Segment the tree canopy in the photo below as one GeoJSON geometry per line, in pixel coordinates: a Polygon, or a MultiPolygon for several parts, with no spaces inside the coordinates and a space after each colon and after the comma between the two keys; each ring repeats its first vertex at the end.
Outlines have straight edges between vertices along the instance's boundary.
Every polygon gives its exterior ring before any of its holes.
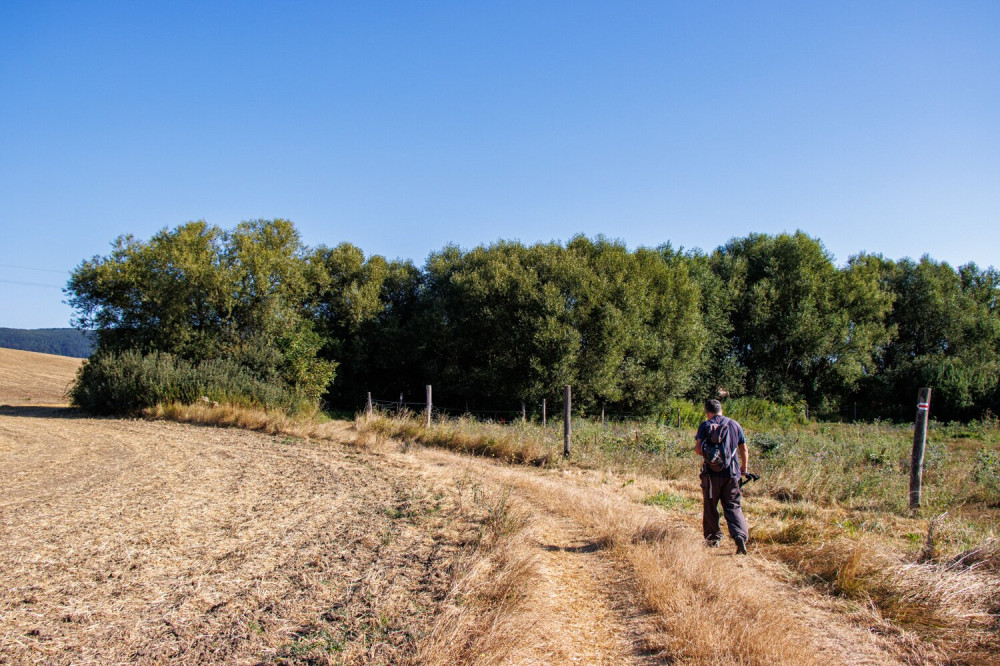
{"type": "Polygon", "coordinates": [[[564,244],[503,241],[466,250],[451,245],[431,254],[422,267],[369,254],[350,244],[307,248],[287,220],[255,220],[226,231],[199,221],[161,231],[145,242],[126,235],[114,241],[111,252],[80,263],[66,288],[80,328],[96,330],[97,353],[167,353],[195,364],[220,358],[235,362],[259,380],[277,382],[342,407],[356,408],[368,390],[382,396],[421,395],[424,384],[434,384],[439,403],[495,410],[559,397],[563,384],[573,384],[576,403],[584,408],[651,414],[681,396],[747,395],[784,403],[807,403],[815,412],[833,416],[860,402],[862,415],[894,416],[922,384],[935,387],[935,414],[962,419],[999,409],[1000,393],[1000,273],[971,264],[955,268],[927,257],[894,261],[878,255],[858,254],[839,267],[820,241],[801,232],[734,238],[711,252],[675,250],[671,245],[631,250],[619,241],[579,236],[564,244]]]}

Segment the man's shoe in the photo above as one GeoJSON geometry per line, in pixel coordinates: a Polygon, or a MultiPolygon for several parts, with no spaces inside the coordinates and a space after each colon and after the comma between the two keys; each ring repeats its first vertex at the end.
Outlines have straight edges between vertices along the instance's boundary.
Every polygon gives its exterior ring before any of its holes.
{"type": "Polygon", "coordinates": [[[741,537],[737,537],[733,540],[735,540],[737,549],[736,554],[747,555],[746,544],[745,540],[741,537]]]}
{"type": "Polygon", "coordinates": [[[718,548],[720,544],[720,540],[716,539],[705,539],[704,545],[709,548],[718,548]]]}

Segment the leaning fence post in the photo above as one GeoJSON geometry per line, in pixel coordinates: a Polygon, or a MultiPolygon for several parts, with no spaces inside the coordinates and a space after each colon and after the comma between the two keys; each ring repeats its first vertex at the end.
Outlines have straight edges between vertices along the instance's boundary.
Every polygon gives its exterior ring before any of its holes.
{"type": "Polygon", "coordinates": [[[564,446],[563,453],[564,457],[570,456],[571,434],[571,405],[572,397],[570,385],[566,385],[564,391],[564,446]]]}
{"type": "Polygon", "coordinates": [[[547,424],[546,405],[546,400],[547,399],[543,398],[542,403],[542,424],[544,428],[547,424]]]}
{"type": "Polygon", "coordinates": [[[915,423],[910,473],[910,491],[909,496],[911,509],[918,509],[921,504],[922,471],[926,439],[931,388],[920,388],[918,394],[918,402],[915,423]]]}
{"type": "Polygon", "coordinates": [[[368,416],[371,416],[373,412],[373,406],[371,392],[367,392],[367,397],[366,412],[368,416]]]}
{"type": "Polygon", "coordinates": [[[426,427],[430,427],[431,423],[432,405],[432,385],[426,385],[426,427]]]}

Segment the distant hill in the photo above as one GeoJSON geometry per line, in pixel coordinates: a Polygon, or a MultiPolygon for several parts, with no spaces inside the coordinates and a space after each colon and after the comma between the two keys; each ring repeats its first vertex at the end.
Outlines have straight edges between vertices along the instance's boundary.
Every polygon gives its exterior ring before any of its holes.
{"type": "Polygon", "coordinates": [[[4,348],[37,352],[70,357],[84,358],[89,357],[93,350],[93,343],[88,333],[72,328],[42,329],[22,329],[0,328],[0,348],[4,348]]]}

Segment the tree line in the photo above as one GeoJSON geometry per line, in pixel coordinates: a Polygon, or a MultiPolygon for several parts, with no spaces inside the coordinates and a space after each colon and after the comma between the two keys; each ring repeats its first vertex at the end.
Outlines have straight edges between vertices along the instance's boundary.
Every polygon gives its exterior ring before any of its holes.
{"type": "Polygon", "coordinates": [[[281,219],[247,221],[228,231],[199,221],[161,231],[145,242],[126,235],[114,241],[111,253],[81,262],[66,287],[77,327],[96,330],[96,357],[120,354],[168,354],[191,365],[224,359],[263,382],[284,386],[307,399],[353,410],[370,390],[377,396],[422,396],[425,383],[435,385],[435,403],[474,410],[557,403],[564,384],[574,386],[574,403],[586,410],[650,415],[678,397],[751,396],[785,404],[799,403],[820,416],[909,417],[917,386],[934,386],[934,415],[949,419],[976,418],[1000,405],[1000,272],[970,263],[957,268],[930,258],[894,260],[862,252],[838,267],[820,240],[802,233],[737,237],[709,252],[663,246],[631,250],[619,241],[578,236],[565,243],[498,242],[465,250],[451,245],[431,254],[422,266],[366,253],[352,245],[305,247],[293,224],[281,219]]]}
{"type": "Polygon", "coordinates": [[[6,348],[80,358],[87,358],[93,351],[93,343],[87,332],[69,328],[43,329],[24,329],[0,328],[0,348],[6,348]]]}

